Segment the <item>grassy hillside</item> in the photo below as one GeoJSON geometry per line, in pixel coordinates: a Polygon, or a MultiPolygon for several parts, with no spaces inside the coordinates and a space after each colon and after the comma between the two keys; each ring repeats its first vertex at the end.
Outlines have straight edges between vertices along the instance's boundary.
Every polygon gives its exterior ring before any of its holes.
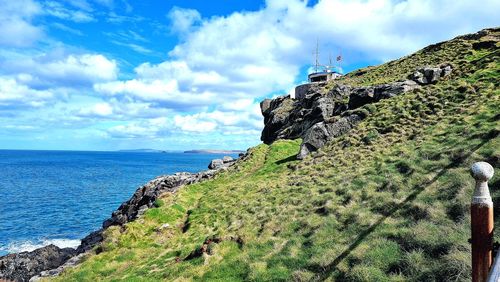
{"type": "Polygon", "coordinates": [[[463,37],[422,50],[413,55],[376,67],[372,67],[347,75],[341,82],[356,85],[371,85],[403,78],[419,66],[450,63],[456,68],[448,79],[427,87],[364,107],[369,115],[358,127],[302,161],[294,160],[301,141],[278,141],[269,146],[263,144],[253,148],[247,158],[212,180],[184,187],[175,194],[167,194],[144,217],[121,228],[113,226],[105,232],[105,243],[77,267],[69,270],[55,280],[64,281],[126,280],[131,281],[197,281],[201,280],[228,281],[250,280],[255,281],[465,281],[470,280],[469,204],[474,184],[467,169],[477,160],[486,160],[496,167],[497,173],[490,185],[497,209],[495,214],[500,215],[499,167],[500,147],[499,133],[500,79],[499,29],[480,36],[463,37]]]}

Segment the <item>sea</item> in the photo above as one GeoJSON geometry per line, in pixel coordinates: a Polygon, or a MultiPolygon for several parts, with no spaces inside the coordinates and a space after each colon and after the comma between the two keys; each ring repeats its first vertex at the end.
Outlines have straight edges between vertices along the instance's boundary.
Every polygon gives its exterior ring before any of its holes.
{"type": "Polygon", "coordinates": [[[112,152],[0,150],[0,255],[32,250],[52,243],[60,247],[78,247],[81,239],[91,232],[100,228],[104,220],[125,201],[129,199],[136,189],[157,176],[179,172],[198,172],[206,169],[210,160],[227,155],[237,158],[237,154],[216,154],[141,152],[112,152]]]}

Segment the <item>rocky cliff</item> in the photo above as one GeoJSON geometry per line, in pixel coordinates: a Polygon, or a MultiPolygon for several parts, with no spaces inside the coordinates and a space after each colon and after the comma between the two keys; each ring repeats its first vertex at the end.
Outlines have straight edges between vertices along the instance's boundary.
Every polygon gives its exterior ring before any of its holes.
{"type": "Polygon", "coordinates": [[[265,126],[262,133],[261,139],[264,143],[269,144],[278,139],[291,139],[302,138],[301,149],[296,158],[302,159],[311,152],[323,147],[327,142],[346,133],[370,114],[372,108],[368,105],[384,99],[388,99],[430,84],[434,84],[452,74],[452,65],[445,63],[438,66],[423,66],[408,75],[407,79],[390,83],[364,87],[355,87],[335,81],[305,84],[297,87],[294,99],[289,96],[283,96],[273,99],[267,99],[261,102],[261,111],[264,117],[265,126]]]}

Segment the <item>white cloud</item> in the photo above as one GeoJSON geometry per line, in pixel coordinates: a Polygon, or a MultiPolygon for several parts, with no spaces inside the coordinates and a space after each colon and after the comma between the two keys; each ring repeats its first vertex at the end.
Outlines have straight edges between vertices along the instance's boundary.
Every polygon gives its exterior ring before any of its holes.
{"type": "Polygon", "coordinates": [[[155,118],[140,122],[133,122],[126,124],[118,125],[110,128],[106,131],[111,137],[118,138],[144,138],[155,139],[168,134],[171,127],[171,123],[165,116],[160,118],[155,118]]]}
{"type": "Polygon", "coordinates": [[[196,116],[175,116],[174,119],[175,125],[183,131],[192,132],[210,132],[214,130],[217,126],[217,123],[210,121],[206,121],[198,120],[196,116]]]}
{"type": "Polygon", "coordinates": [[[25,85],[18,83],[15,79],[11,78],[4,77],[0,77],[0,108],[10,108],[31,107],[35,108],[44,106],[50,101],[54,98],[54,94],[50,91],[44,90],[38,90],[30,88],[25,85]]]}
{"type": "Polygon", "coordinates": [[[216,110],[211,112],[203,112],[190,115],[176,115],[174,118],[174,122],[175,126],[183,131],[192,132],[213,132],[217,131],[221,134],[229,132],[238,132],[238,134],[244,134],[243,132],[249,131],[254,132],[259,132],[263,126],[260,115],[255,115],[255,108],[258,108],[258,104],[253,104],[253,105],[243,110],[226,112],[216,110]]]}
{"type": "Polygon", "coordinates": [[[26,47],[31,45],[44,36],[43,28],[35,25],[31,22],[33,18],[41,13],[41,9],[37,2],[30,0],[18,0],[14,1],[10,0],[0,0],[0,46],[15,47],[26,47]]]}
{"type": "Polygon", "coordinates": [[[113,109],[111,105],[107,103],[98,103],[90,107],[81,109],[78,113],[79,116],[88,117],[108,117],[112,115],[113,113],[113,109]]]}
{"type": "Polygon", "coordinates": [[[55,1],[45,1],[44,4],[44,12],[48,15],[62,19],[71,21],[81,23],[91,22],[96,20],[91,14],[84,10],[72,10],[60,3],[55,1]]]}
{"type": "Polygon", "coordinates": [[[136,52],[148,55],[154,53],[154,51],[140,45],[133,43],[126,43],[114,40],[110,41],[116,45],[128,47],[136,52]]]}
{"type": "Polygon", "coordinates": [[[51,26],[52,27],[59,29],[63,31],[65,31],[79,36],[83,36],[83,34],[80,30],[72,28],[69,27],[63,24],[59,23],[52,23],[51,26]]]}
{"type": "Polygon", "coordinates": [[[43,54],[39,56],[24,56],[13,59],[6,59],[0,63],[3,73],[12,75],[16,74],[22,82],[32,87],[41,88],[56,87],[66,87],[70,88],[87,87],[91,87],[94,83],[116,79],[118,72],[118,68],[116,62],[105,57],[99,54],[68,54],[63,50],[56,50],[51,53],[43,54]]]}
{"type": "Polygon", "coordinates": [[[201,15],[197,10],[180,8],[178,7],[174,7],[168,12],[167,16],[171,22],[171,29],[172,31],[180,34],[188,32],[192,30],[193,26],[201,22],[201,15]]]}

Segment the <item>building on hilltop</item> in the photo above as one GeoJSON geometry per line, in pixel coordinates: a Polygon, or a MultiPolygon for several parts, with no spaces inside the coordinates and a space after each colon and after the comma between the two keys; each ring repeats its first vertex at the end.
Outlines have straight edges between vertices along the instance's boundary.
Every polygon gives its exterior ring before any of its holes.
{"type": "MultiPolygon", "coordinates": [[[[335,71],[335,67],[332,63],[331,53],[329,59],[329,65],[324,65],[320,64],[319,59],[319,43],[317,42],[315,53],[314,51],[315,59],[314,72],[308,75],[308,79],[309,83],[328,81],[343,76],[340,73],[335,71]],[[321,71],[319,71],[321,66],[324,69],[321,71]]],[[[337,55],[336,60],[339,64],[342,59],[342,55],[337,55]]]]}
{"type": "Polygon", "coordinates": [[[325,68],[325,70],[319,72],[315,72],[308,75],[308,79],[309,83],[320,82],[327,81],[338,78],[342,76],[343,75],[331,69],[327,68],[325,68]]]}
{"type": "MultiPolygon", "coordinates": [[[[308,83],[297,86],[290,94],[291,99],[301,99],[305,94],[309,88],[315,84],[327,82],[338,78],[343,75],[335,70],[336,67],[332,64],[332,60],[330,56],[328,65],[323,65],[319,63],[319,48],[317,43],[315,54],[315,59],[314,72],[308,74],[308,83]],[[322,68],[322,70],[319,69],[322,68]]],[[[342,55],[338,55],[335,60],[339,63],[342,59],[342,55]]]]}

